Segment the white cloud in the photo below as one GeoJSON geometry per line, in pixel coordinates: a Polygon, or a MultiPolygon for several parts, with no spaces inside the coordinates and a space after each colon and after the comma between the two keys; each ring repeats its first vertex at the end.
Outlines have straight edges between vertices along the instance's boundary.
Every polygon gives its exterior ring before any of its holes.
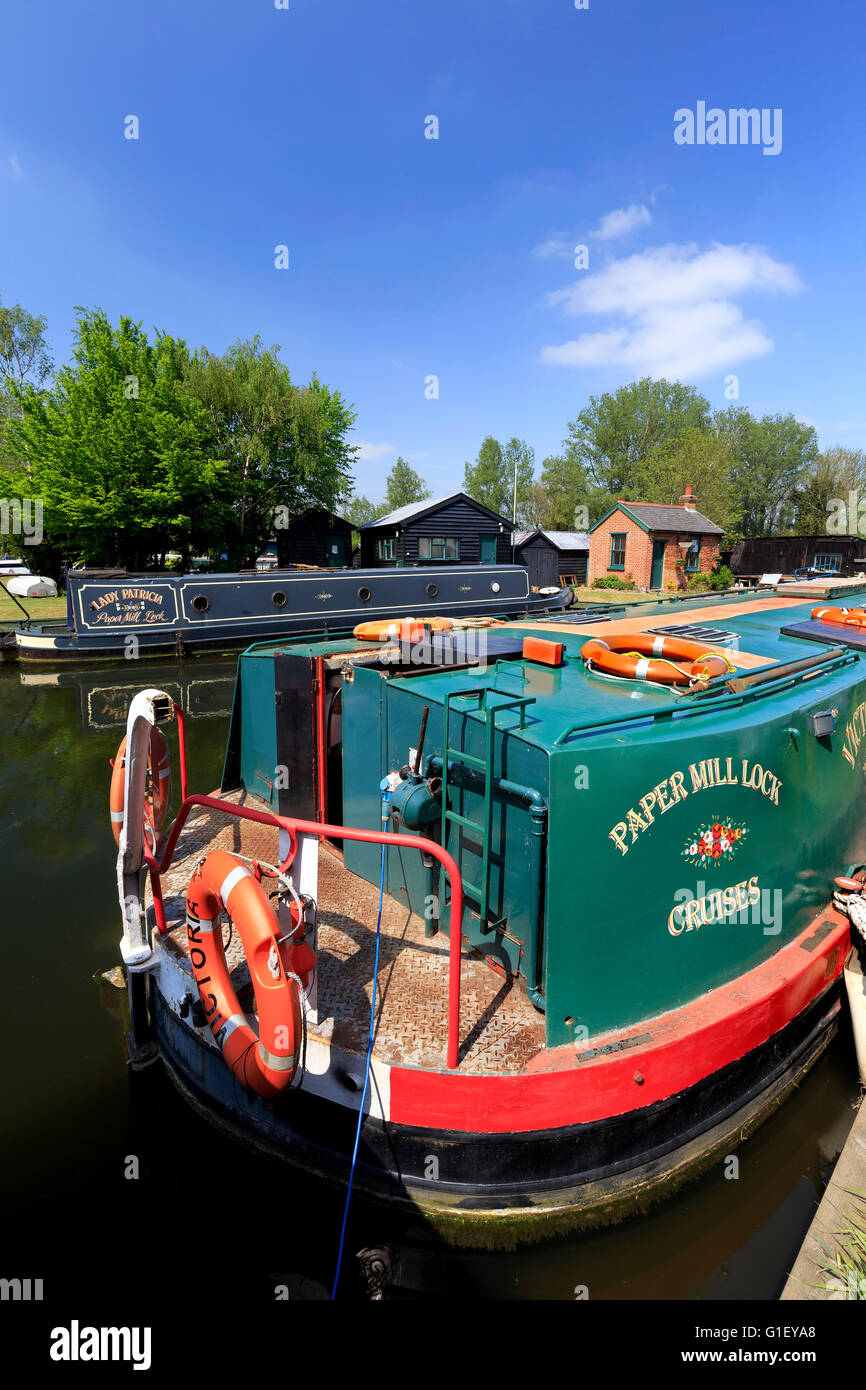
{"type": "Polygon", "coordinates": [[[23,172],[16,156],[14,154],[9,156],[8,162],[15,176],[19,178],[23,177],[23,172]]]}
{"type": "Polygon", "coordinates": [[[396,449],[390,443],[376,444],[366,441],[361,441],[358,446],[359,450],[357,458],[361,460],[373,460],[391,455],[396,454],[396,449]]]}
{"type": "Polygon", "coordinates": [[[652,223],[652,216],[648,208],[643,204],[633,204],[626,208],[613,210],[602,217],[598,227],[588,234],[595,239],[606,240],[620,239],[639,227],[652,223]]]}
{"type": "Polygon", "coordinates": [[[552,237],[546,241],[538,244],[533,249],[533,254],[537,259],[560,258],[572,258],[574,253],[574,241],[570,242],[560,237],[552,237]]]}
{"type": "Polygon", "coordinates": [[[633,373],[693,379],[771,351],[774,344],[759,321],[747,318],[732,296],[748,293],[794,293],[803,287],[794,266],[774,260],[762,247],[715,245],[703,252],[694,244],[653,248],[610,263],[602,270],[547,296],[548,305],[561,307],[567,315],[607,315],[617,320],[599,331],[583,333],[578,338],[542,349],[543,362],[581,367],[622,367],[633,373]]]}

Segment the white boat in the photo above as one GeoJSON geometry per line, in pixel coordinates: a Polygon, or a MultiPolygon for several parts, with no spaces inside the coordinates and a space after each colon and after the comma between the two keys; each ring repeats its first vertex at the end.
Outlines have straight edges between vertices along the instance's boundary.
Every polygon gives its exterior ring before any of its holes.
{"type": "Polygon", "coordinates": [[[48,577],[34,575],[28,572],[22,575],[19,571],[16,577],[10,578],[6,586],[9,593],[23,598],[58,597],[58,590],[55,581],[48,577]]]}

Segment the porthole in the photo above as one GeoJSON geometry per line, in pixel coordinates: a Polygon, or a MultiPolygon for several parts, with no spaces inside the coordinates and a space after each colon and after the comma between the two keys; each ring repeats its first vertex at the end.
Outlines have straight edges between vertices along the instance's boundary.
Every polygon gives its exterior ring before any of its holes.
{"type": "Polygon", "coordinates": [[[436,598],[439,593],[439,588],[437,584],[433,583],[429,583],[426,587],[426,592],[430,598],[436,598]]]}
{"type": "Polygon", "coordinates": [[[192,601],[192,608],[199,613],[203,613],[208,611],[210,607],[210,600],[204,595],[199,594],[194,597],[192,601]]]}
{"type": "Polygon", "coordinates": [[[363,603],[367,603],[371,598],[371,591],[367,586],[363,586],[358,589],[357,594],[358,599],[363,603]]]}
{"type": "Polygon", "coordinates": [[[490,587],[493,593],[500,593],[500,584],[497,582],[493,582],[490,587]]]}
{"type": "Polygon", "coordinates": [[[272,595],[272,602],[276,608],[280,608],[284,607],[288,599],[284,591],[275,591],[272,595]]]}

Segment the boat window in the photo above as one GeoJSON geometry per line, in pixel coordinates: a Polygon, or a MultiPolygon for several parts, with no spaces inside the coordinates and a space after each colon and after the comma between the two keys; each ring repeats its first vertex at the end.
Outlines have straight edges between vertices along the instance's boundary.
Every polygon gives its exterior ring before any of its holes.
{"type": "Polygon", "coordinates": [[[272,595],[272,601],[275,607],[284,607],[288,599],[284,591],[275,591],[272,595]]]}
{"type": "Polygon", "coordinates": [[[357,596],[360,601],[364,603],[370,602],[371,594],[371,590],[365,586],[361,586],[357,592],[357,596]]]}
{"type": "Polygon", "coordinates": [[[426,587],[426,591],[429,597],[434,598],[438,596],[439,592],[439,587],[434,583],[429,583],[426,587]]]}
{"type": "Polygon", "coordinates": [[[202,613],[208,611],[210,604],[209,599],[204,595],[199,594],[194,597],[192,601],[192,606],[195,611],[202,613]]]}

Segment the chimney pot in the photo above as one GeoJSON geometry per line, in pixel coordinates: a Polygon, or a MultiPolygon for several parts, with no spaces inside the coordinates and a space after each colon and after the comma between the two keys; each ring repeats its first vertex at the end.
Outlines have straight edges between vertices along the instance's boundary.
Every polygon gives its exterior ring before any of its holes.
{"type": "Polygon", "coordinates": [[[687,484],[685,488],[684,494],[680,496],[679,501],[680,506],[687,510],[696,511],[696,501],[694,497],[691,484],[687,484]]]}

